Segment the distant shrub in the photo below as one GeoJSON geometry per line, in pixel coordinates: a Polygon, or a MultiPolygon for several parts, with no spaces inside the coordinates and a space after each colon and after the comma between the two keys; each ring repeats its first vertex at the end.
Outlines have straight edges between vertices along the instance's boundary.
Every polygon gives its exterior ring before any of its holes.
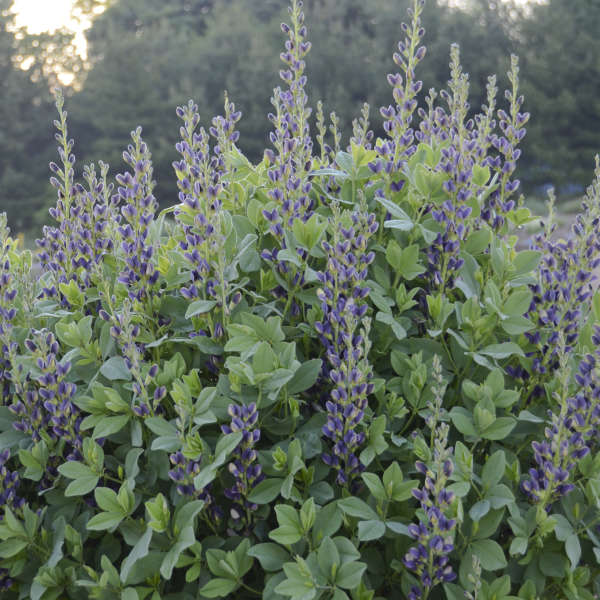
{"type": "Polygon", "coordinates": [[[315,149],[309,128],[304,57],[310,50],[301,2],[293,0],[283,58],[283,88],[274,91],[271,142],[260,165],[252,165],[236,148],[239,113],[227,98],[224,111],[205,132],[193,101],[176,110],[183,123],[175,168],[180,202],[156,216],[151,156],[138,128],[123,156],[129,170],[109,183],[107,165],[88,166],[78,184],[61,95],[57,96],[60,164],[50,164],[59,199],[39,244],[40,276],[31,252],[19,250],[0,221],[0,506],[0,573],[3,598],[86,598],[135,600],[167,598],[422,599],[594,598],[599,586],[600,410],[596,346],[600,338],[600,297],[591,289],[600,260],[600,166],[569,240],[553,240],[550,225],[522,252],[510,230],[534,219],[515,194],[520,183],[513,177],[529,114],[521,112],[517,59],[513,57],[506,109],[496,109],[496,80],[490,77],[484,114],[468,116],[468,76],[461,70],[458,47],[452,48],[448,91],[428,94],[425,108],[416,107],[422,86],[414,70],[423,57],[422,0],[416,0],[394,59],[401,72],[388,77],[396,104],[382,108],[387,138],[373,140],[365,107],[344,150],[334,116],[330,132],[318,105],[315,149]]]}

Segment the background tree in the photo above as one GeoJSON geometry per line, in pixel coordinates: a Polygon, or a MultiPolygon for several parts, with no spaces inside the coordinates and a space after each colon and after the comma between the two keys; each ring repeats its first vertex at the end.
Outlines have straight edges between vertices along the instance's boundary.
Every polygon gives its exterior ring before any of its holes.
{"type": "MultiPolygon", "coordinates": [[[[34,223],[35,212],[44,204],[47,193],[48,162],[53,144],[52,102],[42,70],[32,79],[36,65],[29,65],[33,71],[21,69],[23,48],[37,49],[24,37],[17,41],[14,34],[14,17],[9,10],[12,0],[0,0],[0,80],[2,84],[2,101],[0,105],[0,209],[9,215],[11,228],[16,232],[31,228],[34,223]]],[[[40,64],[43,60],[36,54],[40,64]]]]}
{"type": "Polygon", "coordinates": [[[593,156],[600,151],[600,3],[595,0],[550,0],[545,4],[535,6],[530,17],[521,23],[519,47],[523,58],[522,82],[528,108],[532,114],[524,149],[524,157],[529,168],[528,179],[533,183],[578,184],[582,187],[589,184],[593,167],[593,156]]]}

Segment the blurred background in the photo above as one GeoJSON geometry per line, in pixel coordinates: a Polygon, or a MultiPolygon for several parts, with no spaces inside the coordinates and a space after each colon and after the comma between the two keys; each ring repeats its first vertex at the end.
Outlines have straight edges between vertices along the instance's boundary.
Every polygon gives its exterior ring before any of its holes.
{"type": "MultiPolygon", "coordinates": [[[[0,0],[0,211],[7,211],[11,230],[33,240],[48,219],[47,208],[55,203],[55,192],[48,183],[48,162],[55,158],[53,89],[59,84],[65,92],[71,137],[75,138],[76,174],[88,162],[109,161],[112,175],[123,170],[121,154],[135,125],[142,125],[155,162],[156,195],[163,207],[178,201],[172,166],[179,127],[174,108],[192,98],[199,104],[205,125],[222,110],[224,89],[242,112],[240,147],[256,162],[268,144],[270,98],[279,81],[279,55],[284,40],[278,25],[286,18],[287,0],[0,0]]],[[[519,170],[524,193],[535,200],[544,197],[548,186],[555,186],[560,207],[575,205],[593,176],[595,153],[600,153],[600,0],[428,0],[423,19],[428,54],[418,73],[425,90],[444,87],[448,79],[449,46],[454,42],[460,43],[463,66],[471,77],[471,111],[477,111],[484,98],[487,75],[497,73],[502,105],[510,53],[519,54],[521,61],[521,81],[526,110],[532,113],[519,170]]],[[[324,101],[326,114],[335,109],[347,140],[363,102],[370,102],[374,131],[380,132],[379,106],[392,102],[386,74],[395,70],[392,58],[410,0],[304,0],[312,49],[307,61],[310,102],[324,101]]]]}

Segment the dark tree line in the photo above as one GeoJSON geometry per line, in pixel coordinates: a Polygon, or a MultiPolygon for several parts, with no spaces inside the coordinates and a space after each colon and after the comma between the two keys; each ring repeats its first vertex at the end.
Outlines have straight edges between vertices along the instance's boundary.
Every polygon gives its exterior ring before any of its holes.
{"type": "MultiPolygon", "coordinates": [[[[122,169],[121,152],[129,140],[129,131],[141,123],[155,160],[156,194],[163,206],[176,202],[171,165],[179,127],[174,108],[193,97],[200,106],[205,125],[222,110],[224,89],[242,112],[240,145],[256,161],[268,141],[268,114],[273,87],[279,85],[279,53],[283,44],[279,24],[285,16],[286,0],[113,0],[88,31],[88,63],[66,101],[79,165],[101,159],[110,163],[113,174],[122,169]]],[[[520,175],[529,191],[550,181],[571,192],[591,180],[594,154],[600,151],[600,3],[593,0],[552,0],[525,13],[512,4],[495,0],[471,0],[466,10],[448,8],[442,0],[429,0],[424,17],[428,55],[418,74],[424,82],[423,97],[430,87],[443,88],[448,78],[449,44],[459,41],[464,69],[471,74],[471,109],[476,110],[484,99],[487,76],[497,72],[500,94],[508,84],[506,73],[511,51],[521,55],[521,77],[528,109],[532,114],[520,175]]],[[[34,228],[45,216],[53,195],[47,183],[47,163],[54,149],[51,92],[56,62],[68,61],[68,70],[78,71],[65,31],[53,36],[14,36],[11,30],[10,0],[0,0],[0,74],[3,90],[0,112],[0,210],[7,210],[12,227],[18,230],[34,228]],[[19,67],[27,56],[33,63],[27,71],[19,67]]],[[[391,96],[385,75],[393,69],[392,56],[409,0],[304,0],[313,49],[308,58],[309,93],[312,105],[322,99],[327,114],[335,109],[346,140],[365,100],[371,105],[372,124],[377,133],[380,128],[379,106],[389,104],[391,96]]],[[[79,0],[79,9],[90,14],[101,0],[79,0]]]]}

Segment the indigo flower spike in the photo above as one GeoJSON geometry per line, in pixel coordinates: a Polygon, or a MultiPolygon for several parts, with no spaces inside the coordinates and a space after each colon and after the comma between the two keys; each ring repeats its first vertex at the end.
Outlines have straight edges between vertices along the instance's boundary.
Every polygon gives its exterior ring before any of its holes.
{"type": "Polygon", "coordinates": [[[150,224],[158,207],[158,203],[152,193],[155,183],[152,179],[153,171],[150,151],[141,136],[142,130],[139,126],[131,135],[133,142],[123,154],[124,159],[132,171],[117,175],[116,180],[118,184],[117,193],[112,197],[115,203],[120,203],[123,222],[118,229],[121,239],[121,248],[124,252],[126,265],[117,280],[125,285],[130,299],[141,301],[149,296],[151,288],[156,284],[159,274],[153,259],[156,247],[148,240],[150,224]]]}
{"type": "MultiPolygon", "coordinates": [[[[600,264],[600,236],[597,231],[600,226],[600,159],[597,159],[595,180],[586,193],[583,205],[584,211],[571,227],[571,236],[566,240],[552,238],[555,226],[551,222],[544,232],[533,239],[532,248],[544,253],[536,271],[537,282],[529,287],[534,296],[526,316],[536,324],[536,329],[525,334],[531,345],[529,356],[533,357],[530,373],[519,367],[514,367],[513,375],[527,382],[529,399],[544,395],[544,382],[552,378],[559,364],[559,334],[563,334],[567,354],[575,348],[585,320],[597,277],[595,273],[600,264]]],[[[552,215],[554,196],[550,193],[550,212],[552,215]]]]}
{"type": "MultiPolygon", "coordinates": [[[[274,126],[269,138],[277,151],[268,150],[265,155],[270,166],[268,175],[274,187],[269,192],[270,198],[276,202],[278,219],[291,226],[295,219],[309,220],[314,209],[313,202],[310,198],[311,183],[306,181],[305,174],[312,169],[312,140],[309,129],[309,118],[311,113],[306,92],[305,58],[310,50],[311,45],[307,39],[307,29],[304,23],[303,3],[299,0],[293,0],[290,10],[291,25],[282,24],[281,28],[288,38],[285,43],[285,51],[280,54],[281,59],[285,66],[280,72],[280,77],[286,85],[286,89],[276,88],[271,101],[275,111],[267,116],[274,126]]],[[[271,231],[281,245],[283,241],[283,232],[274,220],[271,231]]]]}
{"type": "Polygon", "coordinates": [[[236,526],[244,520],[248,526],[251,518],[251,511],[255,511],[259,507],[246,499],[254,487],[264,479],[261,466],[257,462],[257,454],[254,448],[260,438],[260,429],[256,428],[258,417],[258,411],[255,403],[250,404],[242,406],[231,404],[228,410],[231,420],[231,424],[221,426],[223,433],[228,434],[235,432],[242,432],[242,439],[234,452],[235,460],[229,464],[229,470],[234,479],[234,485],[224,491],[226,497],[234,501],[234,507],[229,511],[236,526]]]}
{"type": "Polygon", "coordinates": [[[378,164],[383,164],[386,174],[396,173],[401,170],[407,160],[416,150],[414,143],[414,131],[411,125],[414,113],[417,107],[417,96],[422,87],[422,82],[416,79],[415,72],[416,67],[426,54],[426,47],[419,44],[425,34],[425,30],[421,26],[420,16],[423,10],[424,0],[414,0],[409,13],[412,18],[410,24],[401,24],[406,37],[398,43],[398,51],[393,54],[394,63],[400,68],[401,72],[388,75],[388,81],[393,89],[393,97],[397,106],[382,107],[380,112],[384,119],[384,129],[390,139],[382,144],[375,147],[380,159],[371,168],[379,168],[378,164]]]}
{"type": "Polygon", "coordinates": [[[586,355],[580,362],[575,378],[580,390],[574,397],[567,397],[567,388],[570,374],[567,365],[568,356],[564,348],[564,340],[562,335],[559,344],[561,348],[559,376],[561,380],[562,393],[556,395],[560,408],[559,414],[549,411],[550,423],[545,429],[545,440],[531,442],[536,466],[529,470],[529,477],[525,478],[520,486],[531,501],[549,511],[553,502],[571,492],[575,486],[571,479],[571,473],[579,460],[588,454],[597,445],[600,428],[600,382],[598,358],[591,354],[586,355]]]}
{"type": "Polygon", "coordinates": [[[498,175],[499,184],[496,190],[490,195],[482,212],[482,218],[488,221],[493,228],[497,230],[504,224],[505,219],[504,215],[515,207],[515,202],[511,197],[519,188],[520,184],[519,180],[511,179],[522,151],[516,147],[524,138],[526,134],[525,126],[529,119],[529,113],[520,112],[524,101],[523,97],[519,92],[519,68],[518,57],[511,55],[511,68],[507,75],[513,87],[504,94],[510,103],[509,113],[501,109],[497,113],[501,135],[491,134],[489,138],[491,145],[498,153],[497,157],[490,156],[482,163],[488,166],[498,175]]]}
{"type": "Polygon", "coordinates": [[[416,600],[428,597],[431,589],[437,585],[453,581],[456,577],[449,560],[449,554],[454,550],[454,532],[456,525],[456,520],[447,517],[447,512],[454,499],[454,494],[445,487],[453,471],[453,463],[451,457],[451,449],[447,448],[448,424],[442,423],[437,428],[435,434],[434,464],[430,467],[418,460],[415,465],[418,471],[426,477],[422,488],[413,490],[413,495],[419,502],[426,518],[409,526],[409,536],[418,543],[411,547],[404,557],[403,562],[406,567],[420,578],[420,584],[411,588],[409,598],[416,600]]]}
{"type": "Polygon", "coordinates": [[[20,421],[16,422],[14,426],[19,430],[30,434],[34,440],[39,439],[40,432],[44,430],[54,439],[67,442],[70,453],[68,458],[79,459],[83,441],[80,427],[82,416],[72,400],[76,392],[76,385],[68,381],[67,377],[71,369],[71,363],[65,359],[59,360],[59,344],[52,333],[44,330],[36,332],[33,340],[28,340],[28,346],[42,375],[35,378],[36,387],[26,391],[23,398],[15,398],[15,402],[8,408],[15,414],[20,417],[20,421]]]}
{"type": "Polygon", "coordinates": [[[206,488],[198,490],[195,486],[194,479],[201,469],[201,458],[195,459],[186,458],[181,451],[177,451],[169,456],[172,467],[168,473],[169,477],[176,485],[176,489],[178,494],[195,499],[199,499],[205,501],[205,506],[212,519],[217,522],[222,518],[223,514],[222,510],[215,502],[213,497],[210,492],[210,485],[206,488]]]}
{"type": "MultiPolygon", "coordinates": [[[[64,99],[60,90],[56,90],[56,106],[60,118],[54,122],[57,129],[56,139],[59,143],[58,149],[61,165],[50,163],[50,169],[53,174],[49,182],[57,189],[58,197],[56,206],[50,209],[50,216],[57,222],[55,227],[44,226],[42,238],[35,241],[40,250],[39,255],[41,265],[43,270],[52,272],[56,283],[68,282],[73,279],[77,279],[78,260],[80,239],[75,230],[74,226],[77,221],[76,210],[76,204],[83,188],[74,182],[74,170],[75,156],[72,152],[74,141],[68,137],[67,120],[67,113],[63,110],[64,104],[64,99]]],[[[56,284],[43,290],[46,296],[57,295],[56,284]]],[[[63,304],[67,304],[66,299],[62,298],[63,304]]]]}
{"type": "Polygon", "coordinates": [[[11,270],[11,266],[9,258],[9,252],[13,246],[9,236],[6,213],[1,213],[0,218],[0,402],[8,400],[10,389],[10,379],[11,361],[10,356],[16,352],[16,344],[11,338],[11,333],[13,326],[13,322],[16,317],[17,311],[14,304],[17,292],[11,270]]]}
{"type": "Polygon", "coordinates": [[[0,515],[4,512],[4,508],[7,507],[13,510],[21,508],[24,504],[25,500],[17,495],[17,491],[19,486],[20,480],[18,472],[9,470],[7,463],[10,457],[10,451],[6,449],[0,452],[0,510],[0,515]]]}
{"type": "MultiPolygon", "coordinates": [[[[331,242],[322,242],[328,258],[326,271],[316,274],[322,286],[317,292],[323,314],[323,320],[314,325],[325,348],[329,365],[329,377],[334,387],[325,405],[328,414],[327,421],[322,430],[324,436],[329,439],[333,449],[322,456],[323,461],[337,472],[336,481],[341,485],[354,488],[356,478],[363,468],[356,454],[364,441],[365,435],[359,428],[367,403],[367,397],[373,391],[372,372],[368,359],[370,319],[366,318],[368,288],[364,283],[368,276],[369,266],[375,257],[368,249],[369,238],[377,231],[376,215],[367,213],[363,202],[360,212],[355,212],[350,215],[352,226],[344,227],[338,203],[332,204],[333,220],[333,238],[331,242]]],[[[323,375],[327,374],[328,369],[324,366],[323,375]]]]}

